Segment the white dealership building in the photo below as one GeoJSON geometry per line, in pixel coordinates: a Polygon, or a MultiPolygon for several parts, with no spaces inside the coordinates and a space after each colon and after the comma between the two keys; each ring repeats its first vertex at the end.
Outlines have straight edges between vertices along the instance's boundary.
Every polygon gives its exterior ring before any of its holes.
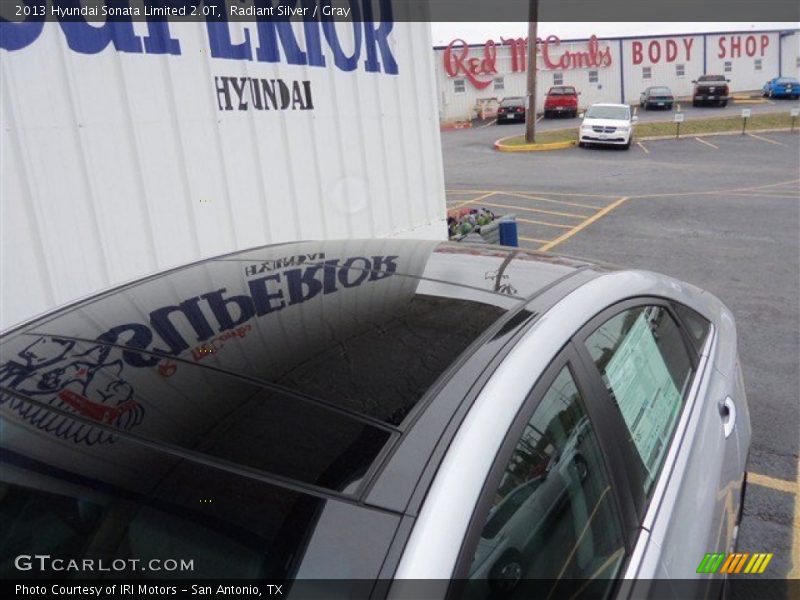
{"type": "MultiPolygon", "coordinates": [[[[561,40],[553,35],[540,39],[537,48],[537,106],[541,107],[547,90],[554,85],[573,85],[581,93],[580,106],[584,107],[596,102],[638,102],[639,95],[646,87],[660,85],[669,86],[677,98],[691,96],[692,80],[705,73],[723,74],[729,79],[732,93],[759,90],[768,79],[780,76],[797,77],[800,73],[800,29],[765,31],[743,31],[632,37],[561,40]]],[[[527,39],[509,36],[472,45],[459,38],[434,50],[440,121],[445,122],[477,117],[483,108],[490,112],[503,97],[526,95],[527,39]]]]}
{"type": "Polygon", "coordinates": [[[312,21],[276,26],[270,22],[122,22],[116,23],[0,22],[0,67],[5,97],[0,107],[0,217],[3,243],[0,255],[0,331],[46,310],[121,283],[193,261],[265,244],[299,240],[384,237],[447,238],[445,196],[433,67],[430,59],[431,35],[428,23],[395,23],[376,14],[374,22],[312,21]]]}

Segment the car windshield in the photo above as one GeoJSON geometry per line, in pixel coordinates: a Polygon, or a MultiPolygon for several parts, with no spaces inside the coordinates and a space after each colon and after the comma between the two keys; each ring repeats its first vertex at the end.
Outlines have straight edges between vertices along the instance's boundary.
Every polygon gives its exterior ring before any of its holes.
{"type": "Polygon", "coordinates": [[[703,82],[709,82],[714,81],[714,82],[718,81],[723,82],[725,81],[725,77],[722,75],[704,75],[700,77],[698,81],[703,82]]]}
{"type": "Polygon", "coordinates": [[[513,98],[506,98],[501,102],[500,106],[507,107],[519,107],[524,106],[524,98],[520,97],[515,97],[513,98]]]}
{"type": "Polygon", "coordinates": [[[650,89],[650,94],[657,95],[667,95],[671,94],[671,92],[669,88],[665,87],[655,87],[650,89]]]}
{"type": "Polygon", "coordinates": [[[549,95],[576,95],[576,91],[574,87],[554,87],[549,90],[549,95]]]}
{"type": "Polygon", "coordinates": [[[800,85],[800,81],[797,80],[799,79],[791,78],[779,78],[777,81],[778,84],[785,84],[800,85]]]}
{"type": "Polygon", "coordinates": [[[586,112],[585,117],[591,119],[610,119],[627,120],[630,116],[630,110],[628,107],[620,106],[592,106],[586,112]]]}

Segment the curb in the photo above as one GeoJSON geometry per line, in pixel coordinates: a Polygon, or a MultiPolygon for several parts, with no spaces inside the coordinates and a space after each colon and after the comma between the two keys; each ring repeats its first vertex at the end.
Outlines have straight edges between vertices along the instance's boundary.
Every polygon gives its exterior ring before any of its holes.
{"type": "Polygon", "coordinates": [[[768,104],[767,100],[763,98],[756,99],[744,98],[738,99],[740,98],[733,98],[732,100],[734,104],[768,104]]]}
{"type": "Polygon", "coordinates": [[[472,128],[472,121],[455,121],[457,122],[446,123],[440,125],[440,131],[445,131],[450,130],[472,128]]]}
{"type": "Polygon", "coordinates": [[[569,140],[560,142],[542,143],[527,144],[514,146],[504,145],[503,141],[519,136],[508,136],[494,141],[494,149],[501,152],[528,152],[545,151],[565,149],[577,145],[576,140],[569,140]]]}
{"type": "MultiPolygon", "coordinates": [[[[682,134],[679,139],[685,139],[701,137],[723,136],[738,135],[742,135],[742,131],[726,131],[724,132],[708,132],[693,134],[682,134]]],[[[790,132],[792,131],[791,128],[785,128],[757,129],[747,130],[745,134],[750,133],[790,132]]],[[[648,141],[667,140],[669,139],[674,140],[677,138],[673,135],[667,136],[657,136],[635,137],[635,141],[648,141]]],[[[800,128],[796,128],[794,132],[800,132],[800,128]]]]}

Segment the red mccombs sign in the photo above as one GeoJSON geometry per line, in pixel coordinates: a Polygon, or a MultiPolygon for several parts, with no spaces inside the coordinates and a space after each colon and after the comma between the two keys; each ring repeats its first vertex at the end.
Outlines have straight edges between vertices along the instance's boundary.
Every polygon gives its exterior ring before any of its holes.
{"type": "MultiPolygon", "coordinates": [[[[464,76],[476,88],[483,89],[492,83],[493,75],[497,73],[496,62],[497,44],[492,40],[487,40],[478,56],[471,56],[471,48],[463,39],[455,39],[444,49],[443,60],[445,72],[451,77],[464,76]]],[[[545,39],[537,38],[537,53],[541,55],[545,68],[552,70],[566,70],[583,68],[606,67],[612,65],[611,49],[607,46],[601,49],[597,37],[593,35],[588,42],[586,51],[565,51],[559,54],[556,49],[562,43],[557,36],[551,35],[545,39]]],[[[527,38],[501,38],[501,45],[511,47],[512,72],[526,71],[527,65],[527,38]]]]}

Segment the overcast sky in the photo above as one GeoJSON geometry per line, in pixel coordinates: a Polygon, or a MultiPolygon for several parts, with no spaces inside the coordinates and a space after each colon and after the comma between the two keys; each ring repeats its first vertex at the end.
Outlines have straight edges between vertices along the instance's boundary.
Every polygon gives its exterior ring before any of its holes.
{"type": "MultiPolygon", "coordinates": [[[[774,29],[794,29],[800,27],[800,23],[761,22],[757,23],[727,22],[704,23],[666,22],[647,23],[643,22],[594,22],[590,23],[570,22],[541,22],[538,26],[538,37],[555,35],[562,39],[576,39],[587,38],[593,34],[599,37],[607,37],[680,33],[697,33],[719,31],[769,30],[774,29]]],[[[471,43],[481,43],[489,39],[499,40],[499,36],[508,37],[527,37],[527,23],[514,22],[510,23],[431,23],[433,45],[447,45],[454,39],[459,38],[471,43]]]]}

